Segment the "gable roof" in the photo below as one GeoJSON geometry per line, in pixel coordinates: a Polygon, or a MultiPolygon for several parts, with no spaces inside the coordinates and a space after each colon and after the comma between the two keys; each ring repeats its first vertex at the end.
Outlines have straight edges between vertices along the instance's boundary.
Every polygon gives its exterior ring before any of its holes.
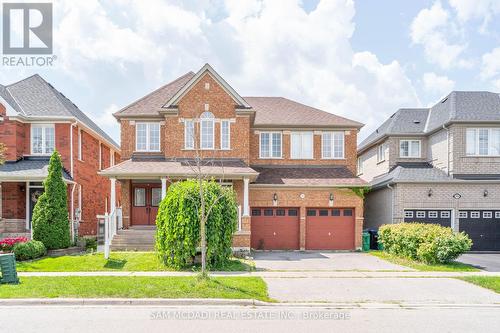
{"type": "Polygon", "coordinates": [[[149,116],[159,116],[158,112],[166,102],[170,99],[184,86],[196,75],[191,71],[164,85],[113,114],[118,120],[120,117],[149,116]]]}
{"type": "Polygon", "coordinates": [[[119,150],[119,145],[72,102],[39,75],[34,75],[0,89],[0,93],[5,100],[14,108],[19,115],[26,117],[68,117],[75,118],[114,146],[119,150]]]}
{"type": "Polygon", "coordinates": [[[242,97],[235,92],[213,69],[210,65],[206,64],[196,74],[189,72],[125,107],[113,115],[117,118],[128,117],[159,117],[162,107],[166,112],[168,107],[174,107],[180,98],[205,73],[212,75],[233,97],[240,107],[255,112],[254,126],[259,127],[346,127],[362,128],[363,124],[340,116],[281,97],[242,97]]]}
{"type": "Polygon", "coordinates": [[[168,98],[167,102],[161,107],[166,109],[177,104],[184,94],[200,80],[202,76],[206,73],[210,74],[222,87],[235,101],[237,105],[246,108],[250,107],[247,103],[226,81],[207,63],[194,75],[194,76],[169,99],[168,98]]]}
{"type": "Polygon", "coordinates": [[[400,109],[380,126],[380,127],[359,144],[358,151],[361,152],[376,142],[383,137],[391,135],[404,134],[426,135],[450,123],[457,122],[500,122],[500,94],[484,91],[453,91],[440,101],[430,108],[412,109],[400,109]],[[418,124],[414,124],[413,119],[421,121],[418,124]]]}

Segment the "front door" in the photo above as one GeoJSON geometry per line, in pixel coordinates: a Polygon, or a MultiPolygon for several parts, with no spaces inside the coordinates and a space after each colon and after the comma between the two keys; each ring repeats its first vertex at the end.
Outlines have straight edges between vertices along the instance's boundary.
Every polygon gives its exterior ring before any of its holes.
{"type": "Polygon", "coordinates": [[[155,225],[156,216],[158,211],[158,207],[161,200],[161,187],[156,184],[134,184],[132,188],[132,220],[131,218],[132,225],[155,225]]]}
{"type": "Polygon", "coordinates": [[[29,188],[29,200],[30,204],[29,209],[29,229],[31,229],[32,224],[33,212],[35,205],[37,202],[39,198],[44,192],[44,188],[42,187],[36,187],[34,188],[29,188]]]}

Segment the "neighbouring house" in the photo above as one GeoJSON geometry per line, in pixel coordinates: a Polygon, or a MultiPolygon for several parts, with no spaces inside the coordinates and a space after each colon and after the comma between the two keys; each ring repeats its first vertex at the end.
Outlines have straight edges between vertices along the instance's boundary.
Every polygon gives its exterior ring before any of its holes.
{"type": "Polygon", "coordinates": [[[358,175],[370,183],[372,189],[365,198],[365,227],[376,229],[382,224],[402,222],[414,222],[435,223],[451,227],[457,231],[465,231],[474,241],[473,250],[500,250],[500,96],[496,93],[477,91],[454,91],[430,108],[401,109],[396,112],[358,146],[358,175]]]}
{"type": "Polygon", "coordinates": [[[363,219],[363,201],[351,188],[367,186],[364,181],[355,176],[357,134],[363,124],[281,97],[242,97],[207,63],[196,73],[190,72],[161,87],[114,114],[121,126],[122,162],[99,173],[121,184],[123,227],[128,230],[120,231],[111,242],[112,249],[139,249],[152,248],[155,220],[159,204],[171,182],[196,176],[196,159],[199,158],[203,175],[220,181],[223,185],[232,187],[237,195],[240,211],[237,231],[233,240],[234,250],[265,249],[335,249],[352,250],[360,248],[363,219]]]}
{"type": "Polygon", "coordinates": [[[74,227],[78,228],[78,235],[96,235],[98,226],[96,216],[110,210],[110,181],[96,173],[100,170],[112,166],[120,161],[120,147],[113,140],[75,105],[39,75],[34,75],[7,86],[0,85],[0,142],[6,145],[6,163],[0,166],[0,237],[19,235],[31,235],[31,217],[35,203],[44,190],[42,183],[48,173],[48,164],[51,153],[56,149],[61,155],[64,169],[63,177],[68,186],[68,213],[74,227]]]}

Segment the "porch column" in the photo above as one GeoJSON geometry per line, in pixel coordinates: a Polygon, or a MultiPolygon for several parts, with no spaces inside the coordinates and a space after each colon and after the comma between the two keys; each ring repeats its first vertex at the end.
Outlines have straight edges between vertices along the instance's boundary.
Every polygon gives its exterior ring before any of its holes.
{"type": "Polygon", "coordinates": [[[166,179],[167,178],[163,177],[161,179],[161,199],[163,200],[165,198],[166,194],[166,179]]]}
{"type": "Polygon", "coordinates": [[[30,191],[29,186],[30,182],[28,180],[25,184],[25,190],[26,198],[25,211],[26,223],[26,227],[27,231],[29,228],[30,232],[30,239],[33,239],[33,229],[31,225],[30,227],[30,197],[29,193],[30,191]]]}
{"type": "Polygon", "coordinates": [[[244,184],[243,203],[243,216],[245,217],[249,216],[249,178],[244,178],[243,180],[244,184]]]}
{"type": "Polygon", "coordinates": [[[1,220],[3,215],[2,214],[3,209],[2,204],[2,184],[0,181],[0,220],[1,220]]]}
{"type": "Polygon", "coordinates": [[[110,178],[110,213],[113,212],[116,207],[116,178],[110,178]]]}

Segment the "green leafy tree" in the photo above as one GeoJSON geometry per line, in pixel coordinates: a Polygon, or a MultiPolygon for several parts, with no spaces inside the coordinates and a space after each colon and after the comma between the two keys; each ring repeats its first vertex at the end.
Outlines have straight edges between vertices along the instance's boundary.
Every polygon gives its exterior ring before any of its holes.
{"type": "Polygon", "coordinates": [[[5,157],[6,147],[4,143],[0,143],[0,165],[4,164],[5,160],[5,157]]]}
{"type": "Polygon", "coordinates": [[[156,249],[160,257],[166,265],[176,268],[181,268],[190,264],[200,248],[203,252],[202,238],[205,233],[205,263],[208,268],[222,267],[229,259],[231,255],[232,235],[236,231],[238,214],[235,195],[232,189],[223,187],[214,181],[187,180],[175,183],[170,186],[166,196],[160,205],[156,221],[157,228],[156,243],[156,249]],[[199,193],[203,193],[203,199],[199,193]]]}
{"type": "Polygon", "coordinates": [[[48,175],[43,184],[45,191],[39,198],[34,208],[32,220],[33,226],[33,239],[40,241],[45,245],[47,249],[55,249],[66,248],[70,246],[70,227],[68,215],[66,185],[63,180],[62,173],[62,164],[60,154],[55,150],[51,156],[48,168],[48,175]]]}

